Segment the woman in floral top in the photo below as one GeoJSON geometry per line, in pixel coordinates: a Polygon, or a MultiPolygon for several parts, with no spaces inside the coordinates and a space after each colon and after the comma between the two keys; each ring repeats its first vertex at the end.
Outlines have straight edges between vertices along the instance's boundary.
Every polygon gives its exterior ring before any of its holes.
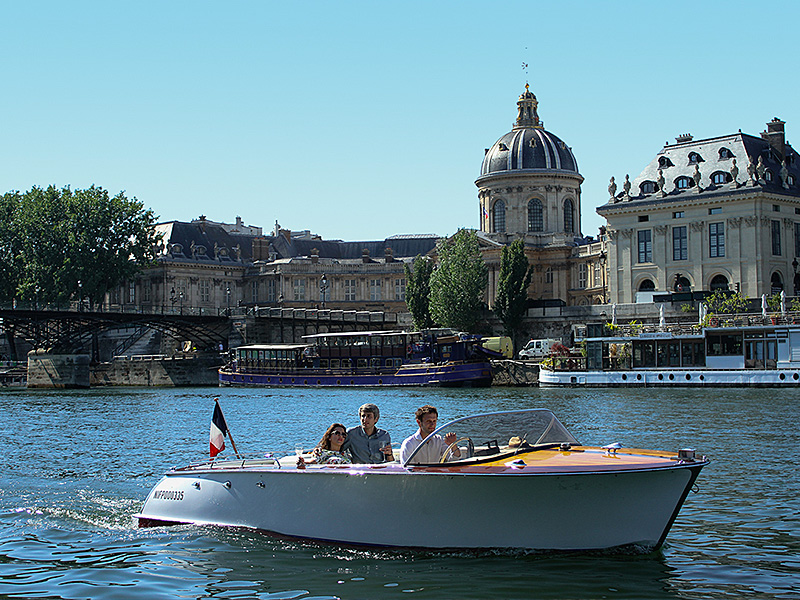
{"type": "Polygon", "coordinates": [[[302,468],[306,462],[310,463],[323,464],[351,464],[352,460],[347,454],[341,452],[341,448],[347,436],[345,425],[338,423],[333,423],[326,431],[319,443],[312,451],[312,458],[306,461],[301,457],[298,458],[298,468],[302,468]]]}

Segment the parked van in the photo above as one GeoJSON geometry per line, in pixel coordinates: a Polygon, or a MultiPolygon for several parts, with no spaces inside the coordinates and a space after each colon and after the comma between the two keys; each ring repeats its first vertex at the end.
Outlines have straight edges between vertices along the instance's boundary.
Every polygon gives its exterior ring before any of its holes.
{"type": "Polygon", "coordinates": [[[549,338],[543,339],[531,339],[519,353],[519,359],[541,359],[548,355],[555,344],[561,343],[561,339],[549,338]]]}
{"type": "Polygon", "coordinates": [[[482,338],[480,342],[482,346],[492,351],[501,353],[505,358],[512,359],[514,355],[513,347],[513,343],[510,337],[492,337],[482,338]]]}

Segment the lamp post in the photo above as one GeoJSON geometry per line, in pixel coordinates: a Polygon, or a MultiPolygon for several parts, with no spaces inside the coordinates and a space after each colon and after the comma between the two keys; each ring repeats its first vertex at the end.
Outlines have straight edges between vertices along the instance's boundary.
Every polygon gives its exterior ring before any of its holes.
{"type": "Polygon", "coordinates": [[[226,316],[230,316],[230,299],[231,291],[229,283],[226,287],[226,316]]]}
{"type": "Polygon", "coordinates": [[[325,305],[326,295],[329,285],[327,278],[325,274],[323,274],[320,281],[320,285],[321,305],[322,309],[325,309],[325,305]]]}
{"type": "Polygon", "coordinates": [[[172,306],[172,311],[174,314],[174,306],[178,298],[177,297],[175,288],[173,287],[170,292],[170,299],[172,306]]]}
{"type": "Polygon", "coordinates": [[[602,296],[603,300],[603,304],[607,304],[606,291],[606,277],[605,266],[607,257],[605,251],[601,250],[599,255],[599,259],[601,267],[601,275],[603,291],[603,295],[602,296]]]}
{"type": "Polygon", "coordinates": [[[83,285],[81,280],[78,280],[77,284],[78,286],[79,291],[78,312],[82,312],[83,310],[82,295],[82,285],[83,285]]]}
{"type": "Polygon", "coordinates": [[[184,293],[182,289],[179,293],[180,305],[180,313],[182,316],[184,293]]]}

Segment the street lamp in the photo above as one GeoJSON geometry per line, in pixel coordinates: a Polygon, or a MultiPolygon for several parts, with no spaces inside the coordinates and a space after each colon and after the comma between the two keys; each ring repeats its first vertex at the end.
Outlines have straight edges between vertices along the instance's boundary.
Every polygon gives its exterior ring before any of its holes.
{"type": "Polygon", "coordinates": [[[230,300],[231,290],[229,284],[226,287],[226,315],[230,317],[230,300]]]}
{"type": "Polygon", "coordinates": [[[172,304],[173,313],[174,311],[174,306],[178,299],[177,297],[175,288],[173,287],[170,292],[170,300],[172,304]]]}
{"type": "Polygon", "coordinates": [[[182,316],[183,305],[184,293],[182,289],[179,293],[180,305],[180,313],[182,316]]]}
{"type": "Polygon", "coordinates": [[[601,275],[603,291],[603,295],[602,296],[603,300],[603,304],[607,304],[606,291],[606,272],[605,266],[607,257],[605,251],[601,250],[599,255],[599,259],[601,267],[601,275]]]}
{"type": "Polygon", "coordinates": [[[321,303],[322,309],[325,309],[325,305],[326,295],[329,286],[327,278],[325,274],[323,274],[320,283],[320,287],[321,303]]]}
{"type": "Polygon", "coordinates": [[[82,285],[83,285],[81,280],[78,280],[79,295],[78,310],[80,312],[82,312],[83,308],[82,297],[82,285]]]}

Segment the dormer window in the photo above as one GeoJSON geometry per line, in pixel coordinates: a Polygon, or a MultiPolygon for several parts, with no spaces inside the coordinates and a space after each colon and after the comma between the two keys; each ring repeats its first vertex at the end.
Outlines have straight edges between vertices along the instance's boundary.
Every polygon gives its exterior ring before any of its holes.
{"type": "Polygon", "coordinates": [[[773,174],[771,170],[767,169],[765,172],[764,177],[765,181],[769,183],[770,182],[772,182],[774,178],[773,174]]]}
{"type": "Polygon", "coordinates": [[[501,151],[507,151],[508,149],[508,147],[503,143],[499,143],[498,145],[498,149],[501,151]]]}
{"type": "Polygon", "coordinates": [[[689,164],[698,164],[702,162],[704,162],[702,158],[699,154],[695,152],[691,152],[688,156],[689,164]]]}
{"type": "Polygon", "coordinates": [[[727,148],[724,147],[719,150],[719,159],[722,160],[726,159],[730,159],[734,157],[733,153],[727,148]]]}
{"type": "Polygon", "coordinates": [[[673,164],[671,160],[667,157],[663,156],[659,158],[659,166],[661,169],[673,166],[673,164]]]}
{"type": "Polygon", "coordinates": [[[640,190],[642,194],[654,194],[657,190],[657,184],[652,181],[645,181],[640,184],[640,190]]]}
{"type": "Polygon", "coordinates": [[[795,179],[794,175],[790,174],[789,174],[787,178],[787,184],[791,186],[794,186],[795,184],[795,179]]]}
{"type": "Polygon", "coordinates": [[[730,175],[723,171],[716,171],[711,176],[711,180],[713,184],[718,185],[724,184],[730,182],[730,175]]]}
{"type": "Polygon", "coordinates": [[[682,176],[675,180],[675,187],[678,189],[686,189],[692,187],[693,183],[694,183],[692,179],[688,177],[682,176]]]}

